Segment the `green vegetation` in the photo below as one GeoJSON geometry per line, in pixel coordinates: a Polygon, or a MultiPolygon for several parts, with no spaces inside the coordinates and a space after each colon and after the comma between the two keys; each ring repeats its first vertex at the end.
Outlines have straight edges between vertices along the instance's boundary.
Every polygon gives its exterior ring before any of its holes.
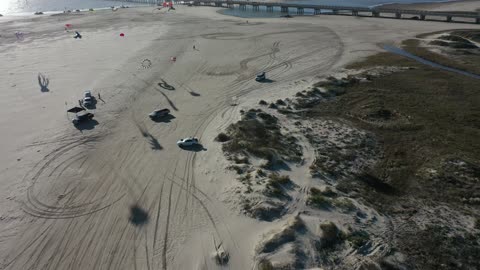
{"type": "Polygon", "coordinates": [[[333,205],[336,207],[341,209],[346,212],[351,212],[355,210],[356,210],[356,208],[352,201],[350,199],[346,198],[338,198],[333,200],[333,205]]]}
{"type": "Polygon", "coordinates": [[[285,189],[286,186],[292,183],[288,175],[279,175],[276,173],[272,173],[267,177],[269,178],[266,185],[266,194],[273,197],[282,197],[286,196],[285,189]]]}
{"type": "Polygon", "coordinates": [[[230,138],[227,134],[223,133],[219,133],[215,139],[215,141],[221,142],[225,142],[230,140],[230,138]]]}
{"type": "Polygon", "coordinates": [[[365,231],[361,230],[359,231],[355,231],[351,233],[346,236],[346,240],[351,243],[354,248],[358,248],[362,246],[367,243],[370,239],[369,234],[365,231]]]}
{"type": "Polygon", "coordinates": [[[274,270],[274,269],[270,261],[266,260],[263,260],[259,263],[258,268],[259,266],[259,270],[274,270]]]}
{"type": "Polygon", "coordinates": [[[231,139],[222,145],[223,151],[230,154],[240,153],[246,156],[249,154],[267,160],[264,169],[272,169],[276,166],[282,165],[285,161],[290,161],[297,162],[301,160],[302,152],[301,147],[297,142],[296,138],[281,133],[277,118],[266,113],[260,110],[251,110],[244,113],[242,119],[238,122],[227,127],[227,136],[231,139]]]}
{"type": "MultiPolygon", "coordinates": [[[[471,216],[478,221],[480,217],[476,199],[480,191],[478,182],[480,154],[480,132],[480,85],[479,80],[430,67],[400,56],[388,53],[379,53],[349,67],[354,69],[382,66],[412,67],[401,71],[373,78],[367,83],[361,83],[345,86],[345,94],[313,108],[306,116],[316,119],[345,119],[356,126],[373,133],[382,144],[382,156],[372,169],[354,177],[339,180],[336,189],[349,195],[359,197],[375,207],[377,211],[395,218],[406,219],[418,211],[417,206],[428,207],[443,205],[454,213],[471,216]],[[379,125],[363,119],[377,114],[386,125],[379,125]],[[404,122],[395,122],[399,116],[403,117],[404,122]]],[[[438,219],[434,216],[422,216],[437,225],[420,228],[413,221],[393,231],[396,250],[409,258],[410,268],[430,270],[443,268],[462,269],[467,265],[473,269],[480,268],[480,262],[474,259],[479,251],[479,238],[478,227],[470,232],[457,233],[452,221],[438,219]]],[[[418,41],[406,41],[407,50],[419,56],[444,65],[472,71],[480,68],[480,59],[474,57],[468,60],[475,64],[461,68],[463,58],[441,56],[417,47],[418,41]]],[[[359,248],[371,239],[367,231],[354,231],[346,237],[354,247],[359,248]]]]}
{"type": "Polygon", "coordinates": [[[309,196],[307,200],[307,205],[310,205],[317,208],[323,209],[327,209],[331,208],[332,204],[332,203],[331,199],[326,196],[318,189],[314,187],[310,188],[310,192],[309,196]]]}
{"type": "Polygon", "coordinates": [[[325,222],[327,223],[323,223],[319,226],[322,232],[321,241],[321,247],[324,248],[330,248],[344,241],[344,233],[332,222],[325,222]]]}
{"type": "Polygon", "coordinates": [[[437,63],[449,67],[470,72],[476,74],[480,74],[480,53],[474,53],[474,51],[464,50],[462,49],[472,49],[477,50],[475,45],[468,41],[464,42],[458,42],[454,41],[450,43],[439,41],[433,42],[433,45],[437,45],[446,47],[447,46],[452,49],[450,55],[445,55],[433,52],[424,47],[420,46],[420,41],[416,39],[411,39],[403,42],[403,48],[407,51],[417,56],[437,63]],[[461,49],[456,52],[455,49],[461,49]]]}

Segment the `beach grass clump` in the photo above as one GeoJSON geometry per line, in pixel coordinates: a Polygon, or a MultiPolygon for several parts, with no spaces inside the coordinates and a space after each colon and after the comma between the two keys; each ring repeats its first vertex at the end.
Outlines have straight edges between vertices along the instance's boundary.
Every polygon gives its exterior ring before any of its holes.
{"type": "Polygon", "coordinates": [[[274,268],[272,264],[269,260],[263,259],[258,265],[258,269],[261,270],[274,270],[274,268]]]}
{"type": "Polygon", "coordinates": [[[222,132],[223,133],[219,133],[215,139],[215,141],[222,142],[226,142],[230,140],[230,137],[226,134],[222,132]]]}
{"type": "Polygon", "coordinates": [[[330,221],[331,222],[326,222],[319,225],[319,226],[321,233],[321,247],[324,248],[330,248],[342,242],[343,242],[345,237],[343,232],[332,222],[330,221]]]}
{"type": "Polygon", "coordinates": [[[276,173],[273,173],[269,174],[268,179],[266,186],[266,195],[274,197],[285,197],[286,193],[285,189],[288,185],[292,183],[292,182],[289,176],[285,175],[280,175],[276,173]]]}
{"type": "Polygon", "coordinates": [[[282,165],[284,161],[290,161],[297,162],[301,160],[302,153],[302,149],[293,136],[282,134],[277,118],[260,110],[251,110],[244,112],[241,120],[229,126],[226,131],[226,134],[230,139],[221,146],[225,153],[232,155],[240,153],[246,156],[246,154],[266,160],[265,169],[272,169],[277,165],[282,165]]]}
{"type": "Polygon", "coordinates": [[[357,230],[359,231],[354,231],[350,233],[346,236],[346,240],[351,243],[353,247],[358,249],[359,248],[364,245],[370,240],[370,236],[369,235],[366,231],[362,230],[357,230]]]}
{"type": "Polygon", "coordinates": [[[333,200],[333,205],[336,207],[341,209],[345,212],[351,212],[357,209],[356,208],[356,207],[350,199],[346,198],[338,198],[333,200]]]}
{"type": "Polygon", "coordinates": [[[327,209],[331,208],[332,204],[331,199],[327,197],[318,189],[314,187],[313,186],[310,190],[308,199],[307,200],[307,205],[310,205],[316,208],[323,209],[327,209]]]}

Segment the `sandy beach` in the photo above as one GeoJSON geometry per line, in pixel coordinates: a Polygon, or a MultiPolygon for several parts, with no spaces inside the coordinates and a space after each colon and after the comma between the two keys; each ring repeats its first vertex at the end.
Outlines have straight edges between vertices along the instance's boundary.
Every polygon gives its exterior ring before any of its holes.
{"type": "MultiPolygon", "coordinates": [[[[0,269],[254,269],[254,250],[262,236],[299,213],[293,209],[279,220],[271,222],[260,221],[234,211],[235,202],[229,192],[236,183],[234,173],[225,169],[227,162],[214,138],[222,129],[241,118],[240,112],[264,99],[271,100],[289,97],[329,74],[342,72],[345,65],[382,51],[380,44],[395,44],[421,33],[460,28],[480,29],[480,25],[423,21],[380,19],[344,16],[328,16],[258,19],[244,19],[219,15],[216,8],[177,6],[175,11],[158,10],[150,7],[100,11],[66,15],[0,18],[0,120],[1,130],[0,151],[0,269]],[[97,102],[90,111],[96,116],[91,124],[75,128],[66,110],[77,105],[85,90],[91,90],[97,102]],[[180,149],[175,141],[188,136],[198,136],[203,148],[191,151],[180,149]],[[154,109],[169,108],[172,119],[154,122],[148,116],[154,109]],[[212,255],[219,246],[229,252],[229,265],[217,265],[212,255]],[[253,80],[259,71],[266,71],[272,83],[258,84],[253,80]],[[40,86],[38,76],[48,79],[48,85],[40,86]],[[82,39],[74,39],[74,30],[82,34],[82,39]],[[23,32],[23,39],[15,37],[17,31],[23,32]],[[73,25],[66,32],[65,24],[73,25]]],[[[480,1],[440,5],[439,10],[472,10],[480,1]]]]}

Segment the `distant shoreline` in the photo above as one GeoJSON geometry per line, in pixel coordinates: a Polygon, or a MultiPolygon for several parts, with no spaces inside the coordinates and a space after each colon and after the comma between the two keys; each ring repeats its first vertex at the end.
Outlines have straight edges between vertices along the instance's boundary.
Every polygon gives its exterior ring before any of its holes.
{"type": "Polygon", "coordinates": [[[454,1],[436,2],[429,2],[427,1],[420,3],[405,4],[397,3],[379,5],[384,8],[401,9],[408,9],[429,10],[437,10],[435,9],[444,10],[467,11],[474,11],[475,7],[480,8],[480,0],[457,0],[459,1],[452,0],[454,1]],[[477,5],[475,6],[475,2],[477,5]]]}

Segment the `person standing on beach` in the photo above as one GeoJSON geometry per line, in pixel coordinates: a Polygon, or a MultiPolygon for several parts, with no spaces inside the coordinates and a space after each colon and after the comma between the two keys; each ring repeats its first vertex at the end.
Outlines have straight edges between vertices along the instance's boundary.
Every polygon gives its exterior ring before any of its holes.
{"type": "Polygon", "coordinates": [[[196,48],[194,44],[193,46],[193,50],[196,50],[196,48]]]}

